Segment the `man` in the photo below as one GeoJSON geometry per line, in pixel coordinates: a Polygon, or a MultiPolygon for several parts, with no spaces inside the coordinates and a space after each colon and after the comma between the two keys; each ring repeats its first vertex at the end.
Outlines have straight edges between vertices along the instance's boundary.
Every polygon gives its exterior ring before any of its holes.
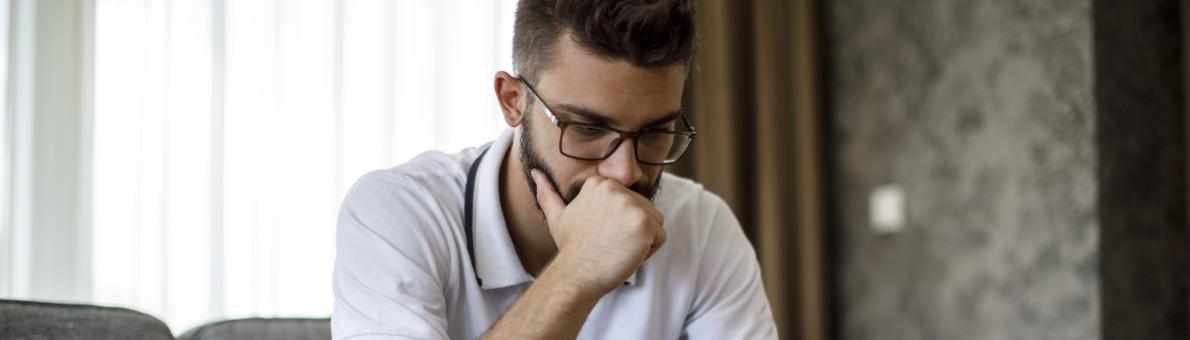
{"type": "Polygon", "coordinates": [[[369,173],[358,181],[344,200],[338,226],[334,289],[336,301],[332,323],[334,338],[435,339],[760,339],[777,338],[770,308],[762,288],[758,263],[734,216],[722,200],[692,181],[662,172],[664,166],[677,161],[697,134],[680,112],[683,87],[695,48],[693,11],[688,1],[520,0],[514,28],[514,64],[519,77],[501,71],[494,76],[495,95],[510,129],[491,143],[454,154],[427,152],[396,168],[369,173]]]}

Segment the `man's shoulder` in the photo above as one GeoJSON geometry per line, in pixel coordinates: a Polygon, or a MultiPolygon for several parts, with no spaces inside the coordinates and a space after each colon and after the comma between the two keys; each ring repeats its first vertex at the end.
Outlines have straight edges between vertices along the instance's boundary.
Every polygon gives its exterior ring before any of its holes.
{"type": "Polygon", "coordinates": [[[699,249],[714,235],[729,233],[741,232],[739,224],[731,210],[724,200],[714,193],[706,189],[702,184],[687,178],[673,174],[665,173],[662,177],[660,190],[654,200],[655,205],[661,213],[665,216],[666,226],[672,241],[683,238],[687,239],[690,243],[691,251],[699,249]]]}
{"type": "Polygon", "coordinates": [[[429,228],[433,221],[447,220],[461,216],[463,188],[465,184],[467,168],[477,155],[473,148],[450,154],[439,151],[427,151],[398,166],[369,172],[356,181],[343,199],[340,213],[384,219],[383,225],[404,230],[412,228],[429,228]]]}
{"type": "Polygon", "coordinates": [[[430,249],[447,249],[455,233],[450,230],[451,223],[443,223],[462,218],[462,188],[466,179],[466,168],[476,156],[471,148],[450,155],[439,151],[427,151],[398,166],[369,172],[358,179],[343,199],[339,216],[338,227],[340,234],[366,230],[368,235],[379,236],[371,239],[357,239],[361,244],[383,239],[383,243],[402,248],[434,251],[430,249]]]}
{"type": "Polygon", "coordinates": [[[382,192],[401,191],[412,190],[422,192],[427,192],[435,196],[461,191],[466,179],[467,166],[473,161],[476,156],[475,148],[469,148],[456,153],[449,154],[436,150],[426,151],[397,166],[372,171],[359,178],[353,186],[353,191],[361,187],[365,187],[382,192]]]}
{"type": "Polygon", "coordinates": [[[655,199],[655,204],[665,212],[681,213],[704,212],[722,207],[726,209],[726,203],[716,194],[704,188],[702,184],[688,178],[666,172],[662,176],[658,193],[655,199]]]}

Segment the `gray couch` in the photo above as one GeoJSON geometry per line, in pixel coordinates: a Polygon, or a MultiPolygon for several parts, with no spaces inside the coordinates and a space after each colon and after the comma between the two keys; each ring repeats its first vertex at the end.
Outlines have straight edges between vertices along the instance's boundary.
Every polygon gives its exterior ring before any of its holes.
{"type": "Polygon", "coordinates": [[[227,340],[250,339],[323,340],[331,338],[329,323],[329,319],[307,319],[291,318],[279,319],[251,318],[221,321],[206,324],[190,330],[180,336],[179,339],[194,340],[227,340]]]}
{"type": "MultiPolygon", "coordinates": [[[[153,339],[170,340],[174,339],[171,331],[162,321],[150,315],[125,308],[12,300],[0,300],[0,339],[153,339]]],[[[276,319],[252,318],[213,322],[190,330],[183,334],[180,339],[204,340],[275,339],[297,340],[330,339],[329,319],[309,319],[287,318],[276,319]]]]}

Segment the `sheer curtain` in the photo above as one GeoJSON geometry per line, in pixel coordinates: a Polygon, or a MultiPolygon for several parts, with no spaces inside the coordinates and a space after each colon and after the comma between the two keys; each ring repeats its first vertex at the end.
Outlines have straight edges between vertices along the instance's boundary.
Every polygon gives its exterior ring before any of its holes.
{"type": "Polygon", "coordinates": [[[96,303],[128,306],[162,318],[177,332],[213,319],[252,316],[328,316],[332,307],[331,276],[335,219],[340,198],[356,178],[370,170],[394,166],[430,148],[451,152],[493,139],[503,127],[490,85],[493,73],[511,67],[511,29],[515,0],[172,0],[97,0],[95,10],[95,101],[93,160],[93,298],[96,303]]]}
{"type": "MultiPolygon", "coordinates": [[[[12,190],[10,173],[12,156],[11,127],[10,117],[7,113],[9,102],[8,69],[9,61],[8,54],[10,17],[9,12],[10,4],[9,0],[0,0],[0,78],[6,81],[0,81],[0,108],[6,111],[0,115],[0,247],[13,248],[13,234],[10,227],[11,222],[10,199],[12,190]]],[[[13,255],[11,251],[0,251],[0,273],[13,273],[11,256],[13,255]]],[[[10,279],[0,279],[0,293],[6,294],[12,290],[12,283],[10,279]]]]}

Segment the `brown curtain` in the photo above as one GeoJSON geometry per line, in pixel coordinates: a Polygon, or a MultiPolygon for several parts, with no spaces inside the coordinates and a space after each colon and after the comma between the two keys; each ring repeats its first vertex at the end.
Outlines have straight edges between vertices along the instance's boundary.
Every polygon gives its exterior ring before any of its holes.
{"type": "Polygon", "coordinates": [[[731,206],[757,251],[768,296],[782,338],[815,340],[828,337],[822,179],[820,84],[818,68],[817,0],[749,0],[743,1],[703,0],[699,3],[701,47],[685,98],[688,115],[700,134],[688,155],[671,170],[678,174],[691,177],[722,197],[731,206]]]}

